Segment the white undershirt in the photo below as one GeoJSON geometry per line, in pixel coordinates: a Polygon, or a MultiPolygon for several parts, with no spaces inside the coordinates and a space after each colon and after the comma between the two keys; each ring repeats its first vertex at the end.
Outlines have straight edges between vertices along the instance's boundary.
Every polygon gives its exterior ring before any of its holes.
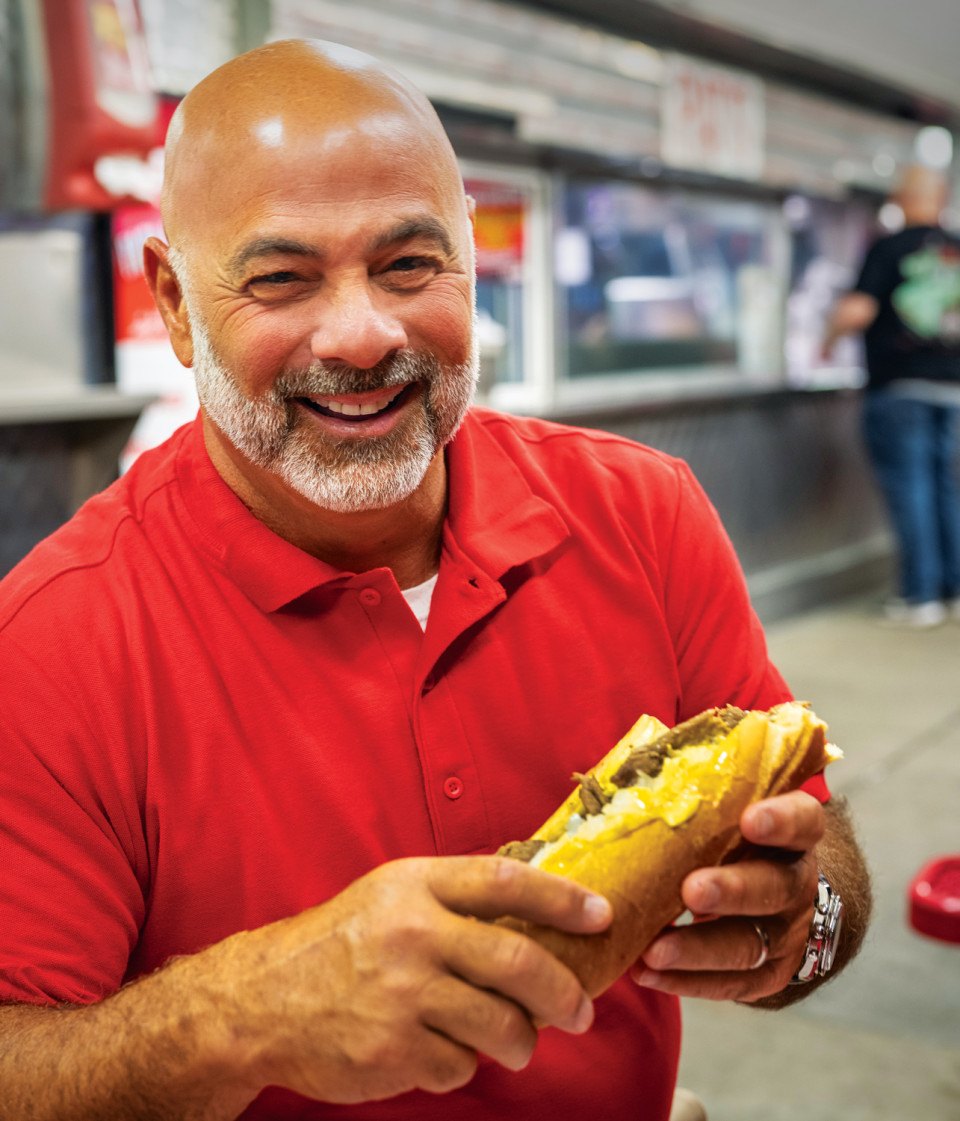
{"type": "Polygon", "coordinates": [[[427,581],[407,589],[401,590],[419,624],[425,630],[430,609],[432,597],[437,582],[438,574],[434,573],[427,581]]]}

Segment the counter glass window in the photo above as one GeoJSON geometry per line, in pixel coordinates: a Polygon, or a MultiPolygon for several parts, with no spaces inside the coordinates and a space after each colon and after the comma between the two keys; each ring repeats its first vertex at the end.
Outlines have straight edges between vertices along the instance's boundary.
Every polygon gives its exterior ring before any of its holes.
{"type": "Polygon", "coordinates": [[[839,340],[828,362],[821,358],[820,351],[829,316],[838,298],[855,283],[863,257],[877,231],[874,204],[863,199],[845,200],[816,199],[793,194],[784,201],[783,208],[791,239],[791,284],[786,306],[785,345],[787,381],[800,387],[821,382],[833,384],[845,377],[855,383],[862,379],[862,345],[859,337],[852,336],[839,340]]]}
{"type": "Polygon", "coordinates": [[[467,177],[464,182],[467,192],[475,201],[474,233],[476,250],[478,331],[481,353],[481,394],[495,384],[520,382],[523,378],[525,275],[530,204],[529,193],[523,186],[503,180],[467,177]]]}
{"type": "Polygon", "coordinates": [[[569,379],[724,368],[773,379],[782,373],[782,305],[786,279],[785,225],[776,205],[764,202],[716,199],[678,191],[663,191],[637,184],[602,181],[569,181],[560,193],[560,221],[555,236],[555,273],[569,379]]]}

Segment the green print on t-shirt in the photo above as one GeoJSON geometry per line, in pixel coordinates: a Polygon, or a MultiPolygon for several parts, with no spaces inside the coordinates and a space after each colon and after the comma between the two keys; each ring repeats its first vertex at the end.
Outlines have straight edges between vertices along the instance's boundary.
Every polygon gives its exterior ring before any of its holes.
{"type": "Polygon", "coordinates": [[[896,312],[907,327],[920,337],[955,345],[960,339],[960,252],[952,246],[929,246],[903,258],[900,268],[906,279],[892,293],[891,299],[896,312]]]}

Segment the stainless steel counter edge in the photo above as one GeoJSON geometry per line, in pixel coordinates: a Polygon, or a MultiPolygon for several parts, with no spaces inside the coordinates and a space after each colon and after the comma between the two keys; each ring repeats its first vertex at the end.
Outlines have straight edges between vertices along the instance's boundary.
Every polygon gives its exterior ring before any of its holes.
{"type": "Polygon", "coordinates": [[[538,415],[557,421],[569,423],[588,423],[592,426],[601,426],[602,421],[615,418],[621,421],[632,418],[683,413],[715,412],[744,406],[769,407],[789,401],[801,402],[830,397],[860,396],[863,386],[847,382],[815,384],[804,386],[743,384],[738,386],[728,385],[714,388],[704,386],[671,395],[656,393],[638,393],[632,398],[625,396],[614,401],[606,400],[556,403],[548,409],[538,410],[538,415]]]}
{"type": "Polygon", "coordinates": [[[154,395],[122,393],[112,386],[65,386],[39,391],[35,390],[18,392],[0,387],[0,426],[80,422],[91,420],[134,418],[149,404],[156,399],[154,395]]]}

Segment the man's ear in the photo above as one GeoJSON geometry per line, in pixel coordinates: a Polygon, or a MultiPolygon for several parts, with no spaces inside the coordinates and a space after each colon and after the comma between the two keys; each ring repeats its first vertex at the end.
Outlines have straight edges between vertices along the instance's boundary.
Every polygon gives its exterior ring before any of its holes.
{"type": "Polygon", "coordinates": [[[163,320],[176,356],[183,366],[190,367],[193,362],[193,345],[188,314],[180,285],[170,264],[167,246],[157,238],[151,236],[145,241],[143,253],[144,274],[156,305],[163,320]]]}

